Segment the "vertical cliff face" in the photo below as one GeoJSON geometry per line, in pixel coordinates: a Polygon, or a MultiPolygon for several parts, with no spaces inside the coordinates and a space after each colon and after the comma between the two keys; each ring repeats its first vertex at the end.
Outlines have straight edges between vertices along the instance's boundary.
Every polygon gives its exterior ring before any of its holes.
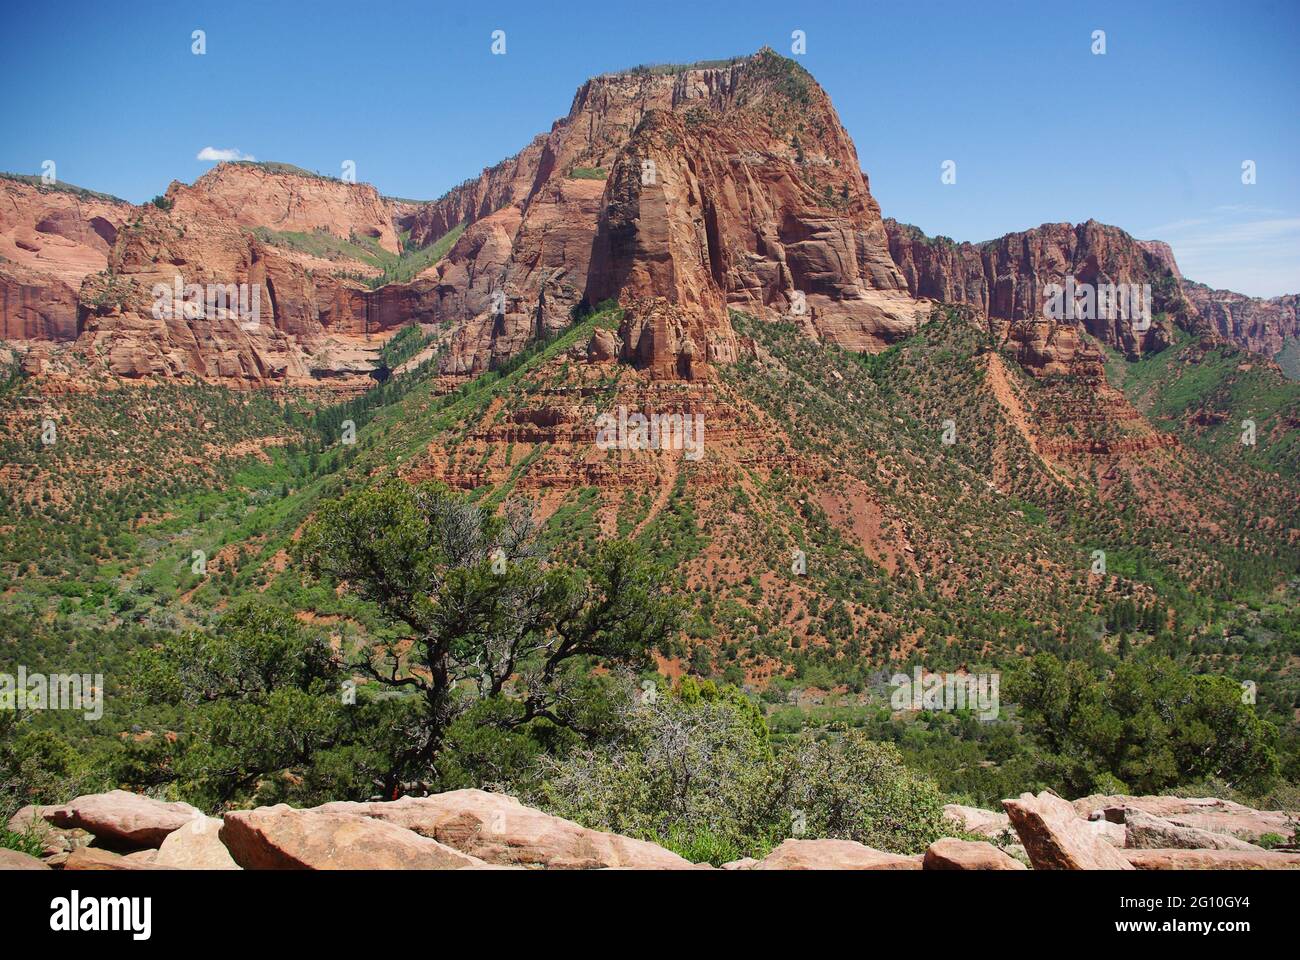
{"type": "Polygon", "coordinates": [[[1165,244],[1144,244],[1117,228],[1091,221],[1081,224],[1049,224],[977,244],[953,242],[943,237],[929,238],[910,225],[885,220],[891,254],[906,279],[909,289],[917,296],[975,306],[990,317],[1022,326],[1045,322],[1044,307],[1047,284],[1063,284],[1069,278],[1080,284],[1149,284],[1152,289],[1152,325],[1144,332],[1122,317],[1098,315],[1076,321],[1100,341],[1131,354],[1158,349],[1171,342],[1172,323],[1188,329],[1199,328],[1200,318],[1185,293],[1171,251],[1165,244]]]}
{"type": "Polygon", "coordinates": [[[0,340],[68,341],[77,336],[77,290],[86,275],[104,269],[119,228],[133,208],[124,201],[68,186],[45,186],[36,178],[4,178],[0,178],[0,340]]]}
{"type": "Polygon", "coordinates": [[[1269,357],[1275,357],[1282,349],[1286,340],[1300,338],[1300,295],[1294,294],[1268,299],[1250,297],[1227,290],[1215,290],[1206,285],[1184,280],[1184,289],[1199,313],[1218,336],[1269,357]]]}
{"type": "MultiPolygon", "coordinates": [[[[623,344],[648,366],[662,373],[734,358],[736,346],[726,310],[792,317],[809,335],[857,350],[878,350],[915,327],[919,309],[891,258],[878,206],[870,195],[854,147],[823,90],[796,64],[769,51],[722,66],[597,77],[579,89],[569,114],[536,147],[529,193],[472,224],[436,275],[450,309],[466,311],[447,361],[449,372],[478,373],[534,337],[565,325],[575,304],[621,299],[659,335],[643,341],[689,352],[691,364],[623,344]]],[[[497,185],[509,179],[511,194],[528,178],[512,163],[498,171],[497,185]]],[[[474,197],[493,193],[480,186],[474,197]]]]}

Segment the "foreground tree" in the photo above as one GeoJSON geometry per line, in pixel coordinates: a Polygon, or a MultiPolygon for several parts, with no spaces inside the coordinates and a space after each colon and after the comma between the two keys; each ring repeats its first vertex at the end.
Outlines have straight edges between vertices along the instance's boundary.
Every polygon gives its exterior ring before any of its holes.
{"type": "Polygon", "coordinates": [[[628,542],[606,542],[583,567],[561,567],[545,563],[536,541],[536,528],[527,509],[515,505],[498,517],[434,484],[412,485],[392,479],[325,505],[297,543],[296,558],[314,575],[330,579],[372,604],[392,623],[406,627],[406,636],[372,645],[355,668],[380,685],[415,695],[416,705],[407,715],[406,743],[381,781],[386,795],[397,795],[405,778],[434,776],[453,723],[475,704],[498,702],[497,708],[480,708],[480,718],[505,732],[541,721],[563,728],[581,728],[587,704],[575,693],[590,664],[645,666],[651,650],[674,636],[680,607],[664,594],[656,570],[628,542]]]}
{"type": "MultiPolygon", "coordinates": [[[[180,796],[213,810],[234,802],[310,801],[321,795],[304,784],[321,777],[327,751],[355,741],[355,718],[346,711],[339,692],[340,666],[324,639],[302,626],[289,611],[258,599],[241,601],[224,615],[211,632],[193,631],[173,636],[138,655],[135,694],[151,701],[176,705],[181,711],[181,733],[174,739],[158,735],[128,744],[117,763],[119,780],[141,788],[173,783],[180,796]]],[[[332,783],[341,796],[355,795],[358,790],[332,783]]],[[[349,762],[357,769],[356,757],[349,754],[349,762]]]]}

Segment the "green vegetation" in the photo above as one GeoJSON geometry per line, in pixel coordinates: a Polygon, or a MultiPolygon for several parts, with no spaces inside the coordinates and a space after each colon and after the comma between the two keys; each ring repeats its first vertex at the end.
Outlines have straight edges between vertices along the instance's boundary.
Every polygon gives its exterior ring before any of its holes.
{"type": "MultiPolygon", "coordinates": [[[[92,725],[66,711],[0,716],[0,803],[51,802],[115,785],[188,800],[208,809],[283,801],[300,804],[474,786],[504,790],[581,822],[655,840],[695,861],[760,856],[787,835],[848,837],[894,852],[918,851],[937,834],[943,800],[989,805],[1028,789],[1200,791],[1266,805],[1293,804],[1300,763],[1294,711],[1300,704],[1300,590],[1295,551],[1249,520],[1262,505],[1285,518],[1290,479],[1280,472],[1245,470],[1239,489],[1219,489],[1203,462],[1180,456],[1151,477],[1173,478],[1185,515],[1160,511],[1122,483],[1064,489],[1006,417],[987,380],[998,344],[955,312],[941,311],[914,336],[873,357],[824,348],[787,325],[732,316],[760,352],[721,369],[716,395],[764,427],[763,463],[745,459],[730,484],[702,484],[686,462],[667,487],[608,492],[584,482],[549,502],[544,525],[532,525],[516,501],[547,444],[511,445],[500,481],[463,494],[401,480],[435,447],[454,476],[486,462],[483,427],[507,422],[533,398],[581,391],[598,407],[615,396],[621,367],[579,381],[568,351],[622,316],[613,302],[575,312],[573,325],[447,393],[426,363],[344,402],[183,384],[38,398],[12,370],[0,389],[0,454],[10,473],[0,501],[0,668],[100,670],[108,686],[103,720],[92,725]],[[893,710],[889,677],[914,667],[1003,674],[1000,713],[893,710]],[[670,658],[686,675],[671,687],[654,674],[651,653],[670,658]],[[1110,575],[1089,576],[1090,552],[1107,545],[1110,575]],[[810,561],[796,584],[789,557],[796,545],[810,561]],[[948,417],[962,442],[948,448],[936,440],[948,417]],[[40,424],[53,414],[59,442],[41,444],[40,424]],[[1241,702],[1240,680],[1257,682],[1258,706],[1241,702]],[[350,419],[356,443],[339,442],[350,419]]],[[[1033,380],[1008,363],[1006,388],[1038,410],[1087,400],[1068,380],[1033,380]]],[[[389,339],[382,356],[392,370],[433,343],[414,327],[389,339]]],[[[1085,421],[1070,439],[1122,439],[1125,426],[1085,421]]],[[[1157,367],[1113,359],[1134,372],[1134,397],[1157,367]]],[[[1170,381],[1178,404],[1190,380],[1170,381]]],[[[1153,405],[1174,403],[1152,386],[1153,405]]],[[[1185,396],[1214,396],[1213,383],[1185,396]]]]}
{"type": "Polygon", "coordinates": [[[345,270],[336,271],[336,276],[361,282],[374,289],[389,283],[408,282],[421,272],[436,263],[446,255],[464,230],[464,225],[459,225],[433,243],[419,248],[409,247],[409,234],[401,235],[402,253],[395,254],[381,247],[375,238],[354,233],[346,240],[324,229],[309,232],[275,231],[261,226],[251,231],[262,242],[329,260],[351,260],[367,264],[380,270],[379,274],[371,275],[345,270]]]}

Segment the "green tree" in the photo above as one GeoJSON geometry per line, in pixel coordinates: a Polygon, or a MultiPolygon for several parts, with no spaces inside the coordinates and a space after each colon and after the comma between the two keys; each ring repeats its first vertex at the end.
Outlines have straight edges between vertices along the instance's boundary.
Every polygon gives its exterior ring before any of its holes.
{"type": "Polygon", "coordinates": [[[436,485],[389,480],[324,505],[297,545],[296,556],[312,574],[331,579],[377,607],[404,635],[372,645],[355,668],[377,684],[414,695],[416,704],[406,742],[383,779],[386,794],[397,794],[404,778],[433,776],[454,722],[477,702],[508,701],[481,713],[497,730],[512,731],[543,721],[558,727],[582,729],[584,706],[570,695],[586,664],[644,666],[651,649],[665,644],[675,633],[681,608],[662,591],[659,574],[630,543],[616,541],[602,544],[583,567],[547,565],[536,543],[536,529],[528,509],[516,503],[497,516],[436,485]]]}
{"type": "Polygon", "coordinates": [[[1244,790],[1264,792],[1278,775],[1277,728],[1257,715],[1254,706],[1243,702],[1240,686],[1227,676],[1190,675],[1166,657],[1131,657],[1100,678],[1081,661],[1062,662],[1050,653],[1041,653],[1011,673],[1008,694],[1019,705],[1026,725],[1042,747],[1040,775],[1073,797],[1117,784],[1135,792],[1153,793],[1212,777],[1244,790]]]}
{"type": "MultiPolygon", "coordinates": [[[[213,809],[237,800],[272,800],[286,797],[284,783],[299,783],[327,749],[352,742],[350,719],[339,691],[340,666],[324,639],[304,628],[289,611],[255,598],[238,603],[220,619],[212,633],[194,631],[169,637],[160,646],[140,653],[136,693],[153,700],[177,705],[183,712],[183,729],[175,742],[159,735],[127,748],[118,769],[125,782],[148,785],[172,781],[183,796],[213,809]]],[[[340,795],[356,795],[355,787],[340,795]]]]}

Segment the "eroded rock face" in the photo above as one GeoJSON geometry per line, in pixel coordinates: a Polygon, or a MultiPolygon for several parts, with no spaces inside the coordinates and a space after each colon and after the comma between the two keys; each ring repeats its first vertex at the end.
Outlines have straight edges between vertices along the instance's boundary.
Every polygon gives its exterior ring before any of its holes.
{"type": "MultiPolygon", "coordinates": [[[[436,273],[447,306],[465,311],[443,369],[453,373],[477,373],[518,351],[528,340],[564,325],[574,304],[618,299],[625,304],[665,302],[694,329],[699,363],[728,362],[735,341],[726,313],[729,308],[795,320],[807,334],[857,350],[877,350],[912,330],[925,310],[913,300],[890,256],[880,214],[860,171],[855,149],[824,92],[801,67],[767,50],[724,67],[688,69],[676,74],[622,74],[596,78],[580,89],[569,115],[522,153],[428,208],[428,235],[449,229],[454,216],[473,216],[473,223],[436,273]]],[[[668,341],[651,338],[637,360],[656,377],[680,379],[679,358],[668,341]]]]}
{"type": "Polygon", "coordinates": [[[914,870],[922,868],[922,857],[898,855],[880,851],[850,840],[828,839],[807,840],[787,839],[751,869],[758,870],[914,870]]]}
{"type": "Polygon", "coordinates": [[[1184,289],[1199,313],[1217,335],[1268,357],[1274,357],[1282,348],[1286,340],[1300,337],[1300,295],[1294,294],[1268,299],[1250,297],[1230,291],[1213,289],[1203,284],[1184,280],[1184,289]]]}
{"type": "Polygon", "coordinates": [[[1125,810],[1126,847],[1137,849],[1165,849],[1172,848],[1195,849],[1255,850],[1260,848],[1229,834],[1217,833],[1192,827],[1180,825],[1137,809],[1125,810]]]}
{"type": "MultiPolygon", "coordinates": [[[[928,237],[914,227],[891,220],[884,221],[891,254],[913,295],[975,306],[990,317],[1019,325],[1044,324],[1045,286],[1065,283],[1070,276],[1079,284],[1151,284],[1151,327],[1145,331],[1119,316],[1104,317],[1098,309],[1092,319],[1064,320],[1052,325],[1079,325],[1104,343],[1132,355],[1158,349],[1172,342],[1172,323],[1190,330],[1199,328],[1200,318],[1182,288],[1181,278],[1168,245],[1139,242],[1120,229],[1091,220],[1081,224],[1052,223],[978,244],[956,243],[944,237],[928,237]],[[1155,315],[1167,314],[1165,322],[1155,315]]],[[[1033,339],[1046,344],[1046,335],[1037,335],[1033,339]]]]}
{"type": "Polygon", "coordinates": [[[373,818],[335,812],[297,810],[283,804],[227,814],[218,835],[237,864],[246,869],[455,869],[485,865],[482,861],[397,825],[373,818]]]}
{"type": "Polygon", "coordinates": [[[65,805],[41,808],[40,815],[57,827],[84,829],[99,839],[141,847],[158,847],[169,834],[203,815],[197,809],[185,803],[160,801],[121,790],[115,790],[107,793],[81,796],[65,805]]]}
{"type": "Polygon", "coordinates": [[[77,336],[77,291],[84,277],[105,268],[120,226],[134,210],[127,202],[70,188],[62,189],[0,177],[0,340],[64,342],[77,336]]]}
{"type": "Polygon", "coordinates": [[[1074,801],[1073,806],[1080,816],[1101,818],[1122,823],[1130,811],[1137,810],[1182,826],[1231,835],[1249,841],[1256,841],[1268,833],[1290,837],[1294,829],[1291,825],[1300,815],[1293,811],[1259,811],[1235,802],[1216,798],[1187,798],[1160,796],[1091,795],[1074,801]]]}
{"type": "Polygon", "coordinates": [[[178,214],[192,214],[219,219],[240,227],[264,227],[275,231],[309,233],[322,230],[344,240],[354,237],[369,238],[389,253],[400,253],[400,244],[393,226],[392,212],[373,186],[282,168],[271,169],[253,162],[222,162],[190,185],[173,183],[166,194],[178,214]]]}
{"type": "Polygon", "coordinates": [[[466,788],[422,798],[405,797],[393,802],[352,803],[342,802],[327,804],[317,809],[322,812],[361,815],[397,825],[492,864],[563,869],[621,868],[650,869],[689,869],[692,863],[655,844],[586,828],[575,823],[528,807],[510,796],[466,788]]]}
{"type": "Polygon", "coordinates": [[[923,869],[930,870],[1026,870],[1025,865],[987,842],[967,841],[954,838],[944,838],[930,845],[923,859],[923,869]]]}
{"type": "Polygon", "coordinates": [[[1027,792],[1014,800],[1004,800],[1003,804],[1035,869],[1133,869],[1132,865],[1094,828],[1077,814],[1072,804],[1045,790],[1036,796],[1027,792]]]}

